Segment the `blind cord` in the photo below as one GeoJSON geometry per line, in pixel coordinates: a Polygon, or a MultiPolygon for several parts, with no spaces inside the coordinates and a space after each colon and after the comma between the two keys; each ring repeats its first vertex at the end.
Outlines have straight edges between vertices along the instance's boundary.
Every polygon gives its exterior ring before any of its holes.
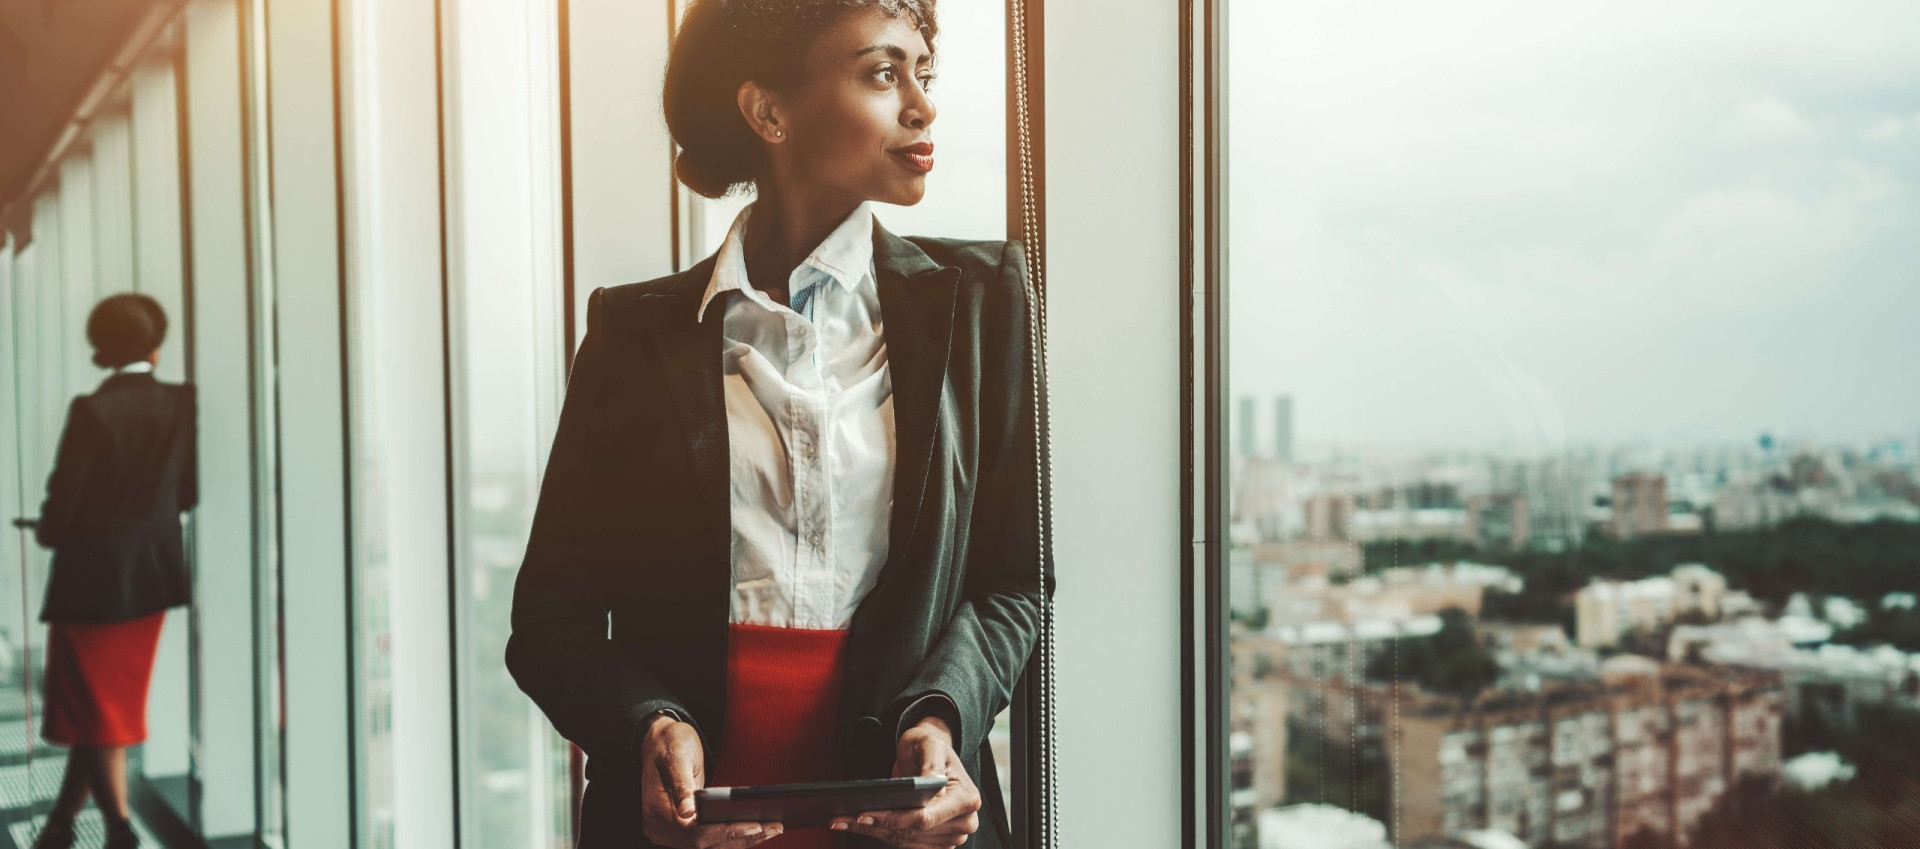
{"type": "Polygon", "coordinates": [[[1041,849],[1056,849],[1059,845],[1056,732],[1058,715],[1055,705],[1057,655],[1055,611],[1048,585],[1047,559],[1052,543],[1050,512],[1052,442],[1050,425],[1046,417],[1046,299],[1038,295],[1045,292],[1045,261],[1039,217],[1029,81],[1028,8],[1026,0],[1010,0],[1011,38],[1013,44],[1022,242],[1027,266],[1030,309],[1029,334],[1035,424],[1038,439],[1045,449],[1036,464],[1038,556],[1040,583],[1040,633],[1038,641],[1039,724],[1038,817],[1041,849]]]}

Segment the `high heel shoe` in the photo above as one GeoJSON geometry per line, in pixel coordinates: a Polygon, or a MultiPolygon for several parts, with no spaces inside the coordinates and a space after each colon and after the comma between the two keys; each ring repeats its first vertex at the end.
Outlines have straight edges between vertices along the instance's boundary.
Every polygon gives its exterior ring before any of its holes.
{"type": "Polygon", "coordinates": [[[107,834],[103,849],[136,849],[140,845],[140,841],[129,820],[108,821],[106,828],[107,834]]]}
{"type": "Polygon", "coordinates": [[[70,849],[77,840],[73,820],[55,820],[49,819],[42,824],[30,849],[70,849]]]}

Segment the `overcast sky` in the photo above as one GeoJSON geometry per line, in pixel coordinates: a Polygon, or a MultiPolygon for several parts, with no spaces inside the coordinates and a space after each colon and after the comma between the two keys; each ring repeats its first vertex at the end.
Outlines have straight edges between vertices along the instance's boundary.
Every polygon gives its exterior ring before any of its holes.
{"type": "Polygon", "coordinates": [[[1911,0],[1631,0],[1627,2],[1242,0],[1231,7],[1231,345],[1235,394],[1293,394],[1296,438],[1304,444],[1460,445],[1498,443],[1535,450],[1577,441],[1748,439],[1761,432],[1826,439],[1920,435],[1920,6],[1911,0]]]}

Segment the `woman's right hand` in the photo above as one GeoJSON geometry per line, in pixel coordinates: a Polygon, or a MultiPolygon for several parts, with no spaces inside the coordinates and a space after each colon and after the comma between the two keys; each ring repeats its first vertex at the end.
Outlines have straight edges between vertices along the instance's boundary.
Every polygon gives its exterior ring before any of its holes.
{"type": "Polygon", "coordinates": [[[693,791],[704,788],[704,748],[696,731],[687,723],[662,715],[656,716],[644,734],[641,753],[644,833],[655,844],[673,849],[746,849],[782,834],[783,828],[779,822],[744,822],[698,825],[693,791]]]}

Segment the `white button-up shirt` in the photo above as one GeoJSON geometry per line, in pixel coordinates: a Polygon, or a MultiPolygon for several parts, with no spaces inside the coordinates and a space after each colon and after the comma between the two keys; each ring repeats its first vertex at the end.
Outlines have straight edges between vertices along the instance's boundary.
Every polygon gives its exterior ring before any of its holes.
{"type": "Polygon", "coordinates": [[[697,318],[710,321],[709,303],[723,299],[723,378],[730,447],[731,554],[734,585],[729,614],[731,623],[812,629],[847,628],[860,601],[873,586],[886,559],[895,462],[894,405],[872,256],[873,215],[863,203],[792,272],[788,285],[793,309],[775,302],[748,281],[743,237],[754,206],[740,212],[722,245],[697,318]]]}

